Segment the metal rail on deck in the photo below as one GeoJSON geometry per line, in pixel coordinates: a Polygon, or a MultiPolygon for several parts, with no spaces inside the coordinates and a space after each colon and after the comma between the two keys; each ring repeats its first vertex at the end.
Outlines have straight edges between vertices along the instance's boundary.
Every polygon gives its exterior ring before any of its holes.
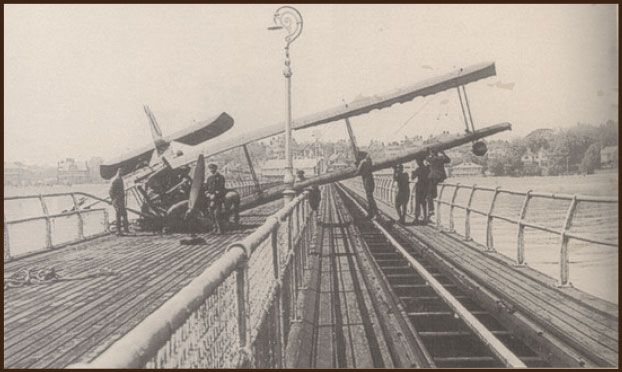
{"type": "MultiPolygon", "coordinates": [[[[433,289],[442,299],[467,325],[491,350],[507,367],[520,368],[524,368],[527,366],[513,353],[472,314],[430,273],[398,242],[394,238],[382,225],[375,220],[371,220],[375,226],[409,263],[417,272],[433,289]]],[[[353,203],[358,208],[364,213],[367,213],[362,206],[352,198],[349,194],[344,193],[353,203]]]]}
{"type": "Polygon", "coordinates": [[[315,226],[307,201],[308,193],[304,192],[287,204],[245,239],[229,246],[223,255],[184,288],[90,363],[69,366],[73,368],[227,368],[243,367],[264,368],[283,368],[287,332],[291,324],[299,319],[297,297],[309,247],[315,226]]]}
{"type": "MultiPolygon", "coordinates": [[[[579,241],[613,247],[617,247],[618,243],[590,237],[570,231],[579,203],[618,204],[618,198],[609,197],[555,193],[534,192],[534,191],[523,192],[496,187],[489,187],[473,185],[463,185],[459,183],[440,183],[438,196],[435,200],[436,206],[436,226],[441,229],[444,220],[441,216],[441,205],[449,206],[449,231],[455,232],[454,217],[454,208],[465,210],[464,233],[465,240],[471,240],[471,229],[472,225],[471,212],[486,217],[486,241],[481,243],[485,244],[487,251],[494,252],[493,224],[495,219],[518,225],[517,226],[516,265],[525,265],[525,245],[524,238],[525,228],[531,228],[560,236],[560,263],[559,287],[570,286],[569,277],[569,262],[568,243],[571,238],[579,241]],[[529,209],[530,203],[534,198],[569,201],[562,227],[557,229],[526,221],[525,217],[529,209]],[[505,194],[524,197],[523,204],[516,218],[495,214],[495,208],[500,194],[505,194]],[[483,191],[494,193],[487,209],[483,210],[472,207],[473,194],[483,191]],[[465,205],[456,203],[456,198],[459,189],[470,189],[468,203],[465,205]],[[450,201],[442,200],[445,190],[454,188],[450,201]]],[[[395,186],[391,175],[376,175],[377,181],[375,195],[387,204],[392,205],[395,186]]],[[[409,215],[413,215],[414,209],[413,203],[410,203],[409,215]]],[[[412,188],[410,196],[412,200],[415,195],[415,188],[412,188]]],[[[354,181],[360,187],[361,182],[358,178],[354,181]]]]}

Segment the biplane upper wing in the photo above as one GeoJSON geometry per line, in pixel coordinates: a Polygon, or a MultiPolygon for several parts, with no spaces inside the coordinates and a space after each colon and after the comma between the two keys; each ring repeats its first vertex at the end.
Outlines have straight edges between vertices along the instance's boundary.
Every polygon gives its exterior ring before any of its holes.
{"type": "MultiPolygon", "coordinates": [[[[208,140],[218,136],[230,129],[233,125],[234,120],[231,116],[224,112],[215,117],[201,122],[176,132],[171,135],[164,137],[165,144],[170,144],[171,141],[176,141],[188,145],[194,146],[208,140]]],[[[132,172],[143,163],[148,162],[151,158],[155,147],[148,145],[125,154],[100,165],[100,174],[102,178],[107,179],[114,177],[118,169],[122,167],[123,171],[122,176],[132,172]]]]}
{"type": "MultiPolygon", "coordinates": [[[[485,78],[496,75],[495,64],[491,62],[473,65],[445,75],[436,77],[399,89],[384,94],[357,100],[346,105],[341,105],[334,108],[296,119],[292,123],[292,129],[297,130],[311,127],[359,115],[364,114],[376,109],[382,109],[396,104],[410,101],[417,97],[431,95],[485,78]]],[[[201,151],[207,157],[216,155],[222,152],[279,134],[284,132],[284,123],[280,123],[245,133],[225,141],[220,141],[201,151]]]]}
{"type": "Polygon", "coordinates": [[[166,139],[176,141],[188,145],[194,146],[220,135],[232,128],[234,119],[226,113],[224,112],[218,116],[181,130],[174,133],[166,137],[166,139]]]}

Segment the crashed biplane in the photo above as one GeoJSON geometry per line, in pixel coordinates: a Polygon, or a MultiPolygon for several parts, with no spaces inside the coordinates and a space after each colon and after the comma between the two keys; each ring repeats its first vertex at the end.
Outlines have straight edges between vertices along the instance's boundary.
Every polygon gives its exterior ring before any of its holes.
{"type": "Polygon", "coordinates": [[[149,120],[150,129],[153,139],[153,144],[140,148],[100,165],[100,176],[107,180],[115,176],[118,170],[122,169],[122,177],[134,173],[144,168],[153,168],[164,163],[169,159],[173,159],[184,156],[184,151],[188,151],[191,147],[199,145],[228,131],[233,125],[233,118],[224,112],[217,116],[176,132],[168,136],[164,137],[154,115],[147,105],[143,107],[149,120]]]}
{"type": "MultiPolygon", "coordinates": [[[[485,155],[486,147],[481,139],[499,132],[512,129],[510,123],[503,123],[476,130],[472,121],[465,84],[496,75],[494,63],[483,63],[458,70],[446,75],[434,78],[384,94],[362,99],[321,112],[294,120],[292,124],[292,130],[300,130],[320,125],[344,120],[350,138],[350,142],[356,159],[358,151],[354,134],[349,119],[372,111],[386,108],[398,103],[405,103],[418,97],[431,95],[451,89],[456,89],[459,97],[466,127],[466,133],[425,147],[411,150],[383,159],[374,159],[372,170],[376,171],[423,156],[430,151],[447,149],[473,142],[473,152],[477,155],[485,155]]],[[[189,177],[190,165],[200,163],[213,156],[240,147],[244,150],[255,186],[255,193],[252,198],[238,202],[241,211],[282,197],[284,191],[293,186],[283,184],[263,189],[256,176],[253,163],[247,147],[250,143],[284,133],[284,124],[277,124],[243,134],[225,141],[211,141],[205,146],[196,146],[185,152],[184,156],[174,157],[165,160],[165,169],[184,169],[181,183],[185,182],[185,191],[179,197],[159,206],[154,206],[152,200],[145,192],[142,211],[147,214],[171,222],[171,218],[193,218],[199,215],[196,210],[206,203],[197,202],[201,197],[199,190],[204,178],[204,164],[195,168],[194,177],[189,177]]],[[[294,184],[293,188],[298,191],[311,186],[335,182],[357,176],[357,168],[353,165],[349,168],[319,175],[294,184]]]]}

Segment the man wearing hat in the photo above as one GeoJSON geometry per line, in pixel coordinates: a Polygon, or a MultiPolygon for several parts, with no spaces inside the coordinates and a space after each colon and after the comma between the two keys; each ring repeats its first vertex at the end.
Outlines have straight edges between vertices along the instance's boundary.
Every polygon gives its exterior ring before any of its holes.
{"type": "Polygon", "coordinates": [[[215,224],[215,233],[221,233],[222,231],[220,224],[220,218],[223,205],[223,200],[225,193],[225,179],[223,175],[218,172],[216,163],[210,163],[208,166],[210,173],[206,180],[206,195],[209,200],[209,210],[215,224]]]}
{"type": "Polygon", "coordinates": [[[120,167],[111,181],[109,192],[109,195],[116,214],[116,225],[117,235],[122,236],[122,228],[127,233],[129,233],[127,213],[125,199],[125,195],[124,184],[122,176],[122,170],[120,167]]]}
{"type": "Polygon", "coordinates": [[[429,165],[429,173],[428,177],[429,181],[429,190],[427,194],[428,218],[434,215],[434,200],[437,196],[437,188],[438,184],[444,181],[447,177],[445,170],[445,165],[451,162],[450,158],[446,155],[444,151],[433,150],[427,158],[429,165]]]}
{"type": "Polygon", "coordinates": [[[399,164],[393,167],[394,173],[393,178],[397,186],[397,192],[395,198],[395,207],[399,217],[399,223],[404,225],[405,220],[407,205],[410,197],[409,178],[408,174],[403,171],[403,164],[399,164]]]}
{"type": "Polygon", "coordinates": [[[357,173],[361,176],[368,203],[368,213],[367,218],[371,219],[375,217],[377,213],[377,206],[373,195],[375,187],[374,177],[371,168],[373,164],[371,158],[367,152],[362,151],[357,154],[357,173]]]}

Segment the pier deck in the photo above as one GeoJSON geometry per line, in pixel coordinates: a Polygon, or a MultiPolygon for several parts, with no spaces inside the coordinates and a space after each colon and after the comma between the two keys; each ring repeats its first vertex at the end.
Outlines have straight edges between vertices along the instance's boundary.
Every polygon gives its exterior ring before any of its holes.
{"type": "MultiPolygon", "coordinates": [[[[468,276],[470,285],[480,286],[501,300],[504,308],[515,317],[524,315],[540,329],[533,332],[537,337],[554,339],[553,343],[568,345],[576,352],[577,359],[587,358],[586,365],[594,364],[600,366],[618,366],[618,342],[618,306],[572,288],[557,288],[555,280],[525,266],[517,267],[507,258],[499,254],[485,252],[485,247],[473,242],[466,242],[455,234],[439,230],[432,226],[419,226],[407,225],[402,227],[395,225],[398,230],[415,240],[422,249],[422,254],[435,257],[446,270],[468,276]]],[[[386,216],[397,220],[397,214],[393,207],[377,199],[378,206],[386,216]]],[[[360,194],[358,200],[363,200],[360,194]]]]}
{"type": "Polygon", "coordinates": [[[76,362],[88,362],[141,321],[208,267],[224,250],[229,244],[250,233],[283,204],[279,200],[241,213],[241,228],[220,235],[204,234],[206,244],[194,245],[180,245],[179,240],[187,235],[176,234],[160,236],[139,233],[123,237],[109,235],[51,251],[5,263],[5,276],[24,268],[55,268],[68,279],[5,289],[4,294],[4,368],[61,368],[76,362]]]}

